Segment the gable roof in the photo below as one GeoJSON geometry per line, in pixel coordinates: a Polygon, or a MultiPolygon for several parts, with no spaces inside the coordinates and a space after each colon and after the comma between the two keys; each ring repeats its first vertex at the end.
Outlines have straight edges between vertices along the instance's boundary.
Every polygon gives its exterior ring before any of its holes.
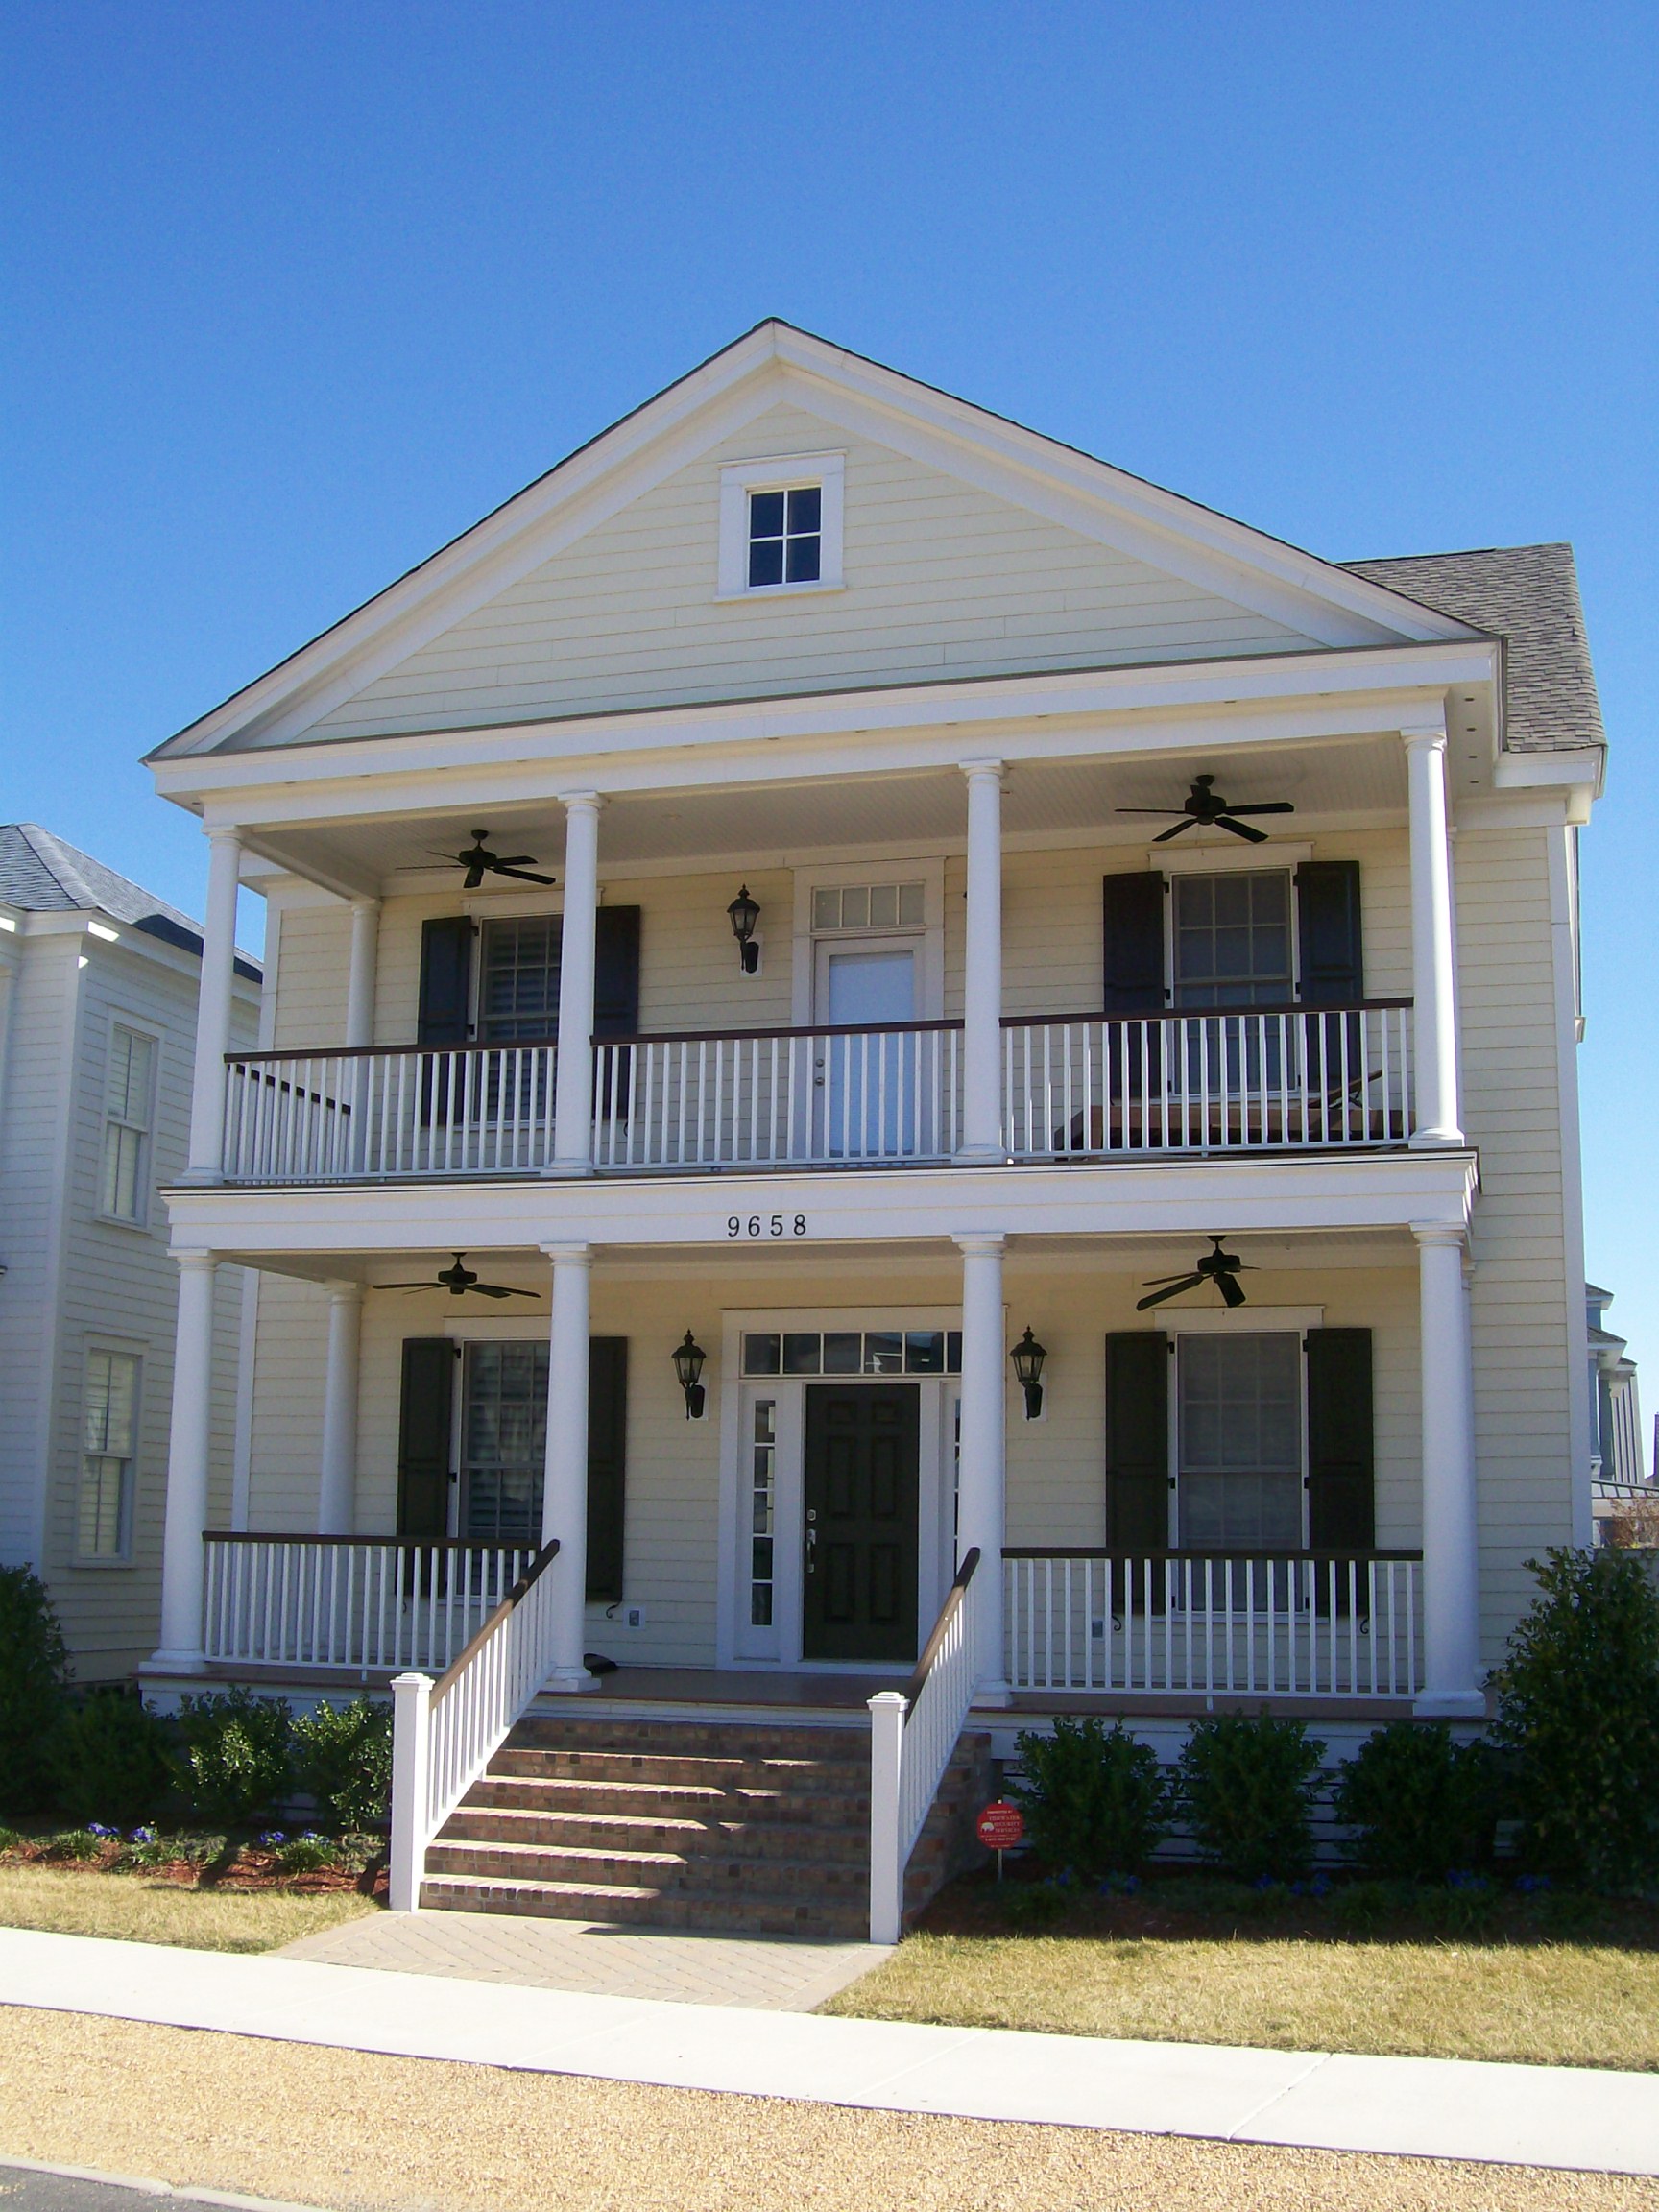
{"type": "Polygon", "coordinates": [[[1317,647],[1462,638],[1472,633],[1460,619],[1030,429],[775,319],[763,322],[628,414],[286,660],[150,753],[153,760],[252,743],[282,745],[439,634],[749,418],[744,403],[783,376],[800,380],[807,406],[859,411],[986,486],[1068,517],[1070,527],[1281,620],[1317,647]]]}
{"type": "MultiPolygon", "coordinates": [[[[96,912],[201,957],[204,941],[200,926],[180,910],[37,824],[0,824],[0,902],[26,912],[96,912]]],[[[261,968],[246,955],[236,955],[235,972],[256,984],[262,980],[261,968]]]]}
{"type": "Polygon", "coordinates": [[[1550,543],[1378,559],[1342,564],[1347,568],[1505,640],[1505,750],[1525,752],[1567,751],[1604,746],[1606,741],[1570,543],[1550,543]]]}

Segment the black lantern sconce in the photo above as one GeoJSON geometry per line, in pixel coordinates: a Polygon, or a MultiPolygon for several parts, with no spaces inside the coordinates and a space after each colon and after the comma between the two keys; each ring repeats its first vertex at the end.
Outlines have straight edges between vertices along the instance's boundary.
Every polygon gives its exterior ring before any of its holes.
{"type": "Polygon", "coordinates": [[[746,975],[757,973],[759,962],[759,947],[755,941],[754,935],[760,912],[758,904],[752,897],[745,883],[727,909],[739,949],[741,969],[746,975]]]}
{"type": "Polygon", "coordinates": [[[694,1339],[688,1328],[682,1343],[675,1348],[672,1357],[677,1378],[685,1396],[687,1420],[700,1420],[704,1415],[706,1396],[700,1378],[707,1355],[694,1339]]]}
{"type": "Polygon", "coordinates": [[[1020,1342],[1011,1350],[1010,1357],[1024,1396],[1025,1417],[1028,1421],[1039,1419],[1042,1414],[1044,1396],[1041,1379],[1046,1356],[1046,1349],[1035,1338],[1028,1325],[1020,1342]]]}

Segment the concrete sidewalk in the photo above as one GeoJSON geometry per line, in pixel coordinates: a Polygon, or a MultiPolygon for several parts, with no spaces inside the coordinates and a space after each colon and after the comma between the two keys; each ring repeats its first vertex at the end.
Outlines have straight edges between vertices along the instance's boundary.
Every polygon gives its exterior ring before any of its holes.
{"type": "Polygon", "coordinates": [[[419,2057],[895,2111],[1142,2131],[1247,2142],[1645,2175],[1659,2173],[1659,2076],[1454,2061],[1329,2056],[927,2027],[609,1997],[347,1967],[276,1957],[244,1957],[0,1929],[0,2003],[419,2057]]]}

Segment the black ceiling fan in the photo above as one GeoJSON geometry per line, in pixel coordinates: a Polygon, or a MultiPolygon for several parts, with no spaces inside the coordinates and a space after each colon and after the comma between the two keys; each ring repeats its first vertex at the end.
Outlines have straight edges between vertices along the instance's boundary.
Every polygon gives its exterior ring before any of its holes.
{"type": "Polygon", "coordinates": [[[453,861],[467,869],[464,890],[471,891],[479,888],[486,874],[492,873],[541,885],[554,885],[554,877],[533,872],[534,854],[499,856],[486,847],[488,830],[474,828],[470,833],[474,841],[473,846],[459,853],[433,853],[433,856],[453,861]]]}
{"type": "Polygon", "coordinates": [[[381,1288],[398,1288],[409,1292],[442,1288],[458,1297],[469,1292],[499,1300],[517,1296],[535,1298],[539,1293],[518,1288],[482,1283],[474,1272],[465,1268],[463,1254],[456,1252],[452,1267],[440,1270],[434,1279],[417,1283],[394,1283],[375,1286],[381,1288]]]}
{"type": "Polygon", "coordinates": [[[1223,1238],[1212,1235],[1213,1251],[1197,1260],[1194,1270],[1175,1277],[1153,1279],[1148,1295],[1137,1301],[1137,1311],[1142,1311],[1209,1282],[1214,1283],[1228,1308],[1235,1309],[1246,1303],[1245,1291],[1236,1279],[1238,1272],[1247,1268],[1247,1263],[1221,1249],[1223,1238]]]}
{"type": "Polygon", "coordinates": [[[1238,818],[1242,816],[1294,813],[1295,807],[1291,802],[1270,802],[1232,807],[1213,787],[1216,778],[1207,772],[1194,778],[1189,796],[1180,808],[1155,807],[1117,807],[1118,813],[1181,817],[1173,828],[1160,833],[1153,842],[1166,842],[1193,827],[1210,828],[1218,826],[1250,842],[1266,842],[1266,834],[1238,818]]]}

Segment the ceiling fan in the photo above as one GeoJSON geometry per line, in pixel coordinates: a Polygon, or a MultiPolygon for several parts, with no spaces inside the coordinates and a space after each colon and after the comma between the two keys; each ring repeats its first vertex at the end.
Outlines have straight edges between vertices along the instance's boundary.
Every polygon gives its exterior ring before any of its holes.
{"type": "Polygon", "coordinates": [[[463,1254],[456,1252],[453,1266],[439,1271],[435,1279],[415,1283],[394,1283],[375,1286],[381,1288],[398,1288],[409,1292],[441,1288],[458,1297],[469,1292],[499,1300],[517,1296],[535,1298],[539,1293],[518,1288],[482,1283],[474,1272],[465,1267],[463,1254]]]}
{"type": "Polygon", "coordinates": [[[467,869],[464,890],[471,891],[479,888],[486,874],[495,874],[541,885],[553,885],[557,878],[533,871],[534,854],[500,856],[488,849],[486,842],[489,832],[482,828],[470,830],[474,845],[459,853],[438,853],[432,849],[432,856],[453,861],[467,869]]]}
{"type": "Polygon", "coordinates": [[[1117,807],[1118,813],[1181,817],[1173,828],[1160,833],[1153,842],[1167,842],[1193,827],[1209,828],[1219,827],[1249,842],[1265,842],[1267,834],[1238,818],[1241,816],[1294,813],[1295,807],[1291,802],[1269,802],[1232,807],[1213,787],[1216,778],[1207,773],[1196,776],[1182,808],[1153,807],[1117,807]]]}
{"type": "Polygon", "coordinates": [[[1150,1294],[1137,1301],[1137,1311],[1142,1311],[1209,1282],[1214,1282],[1228,1308],[1235,1309],[1246,1303],[1245,1291],[1236,1279],[1238,1272],[1247,1268],[1247,1263],[1221,1249],[1223,1238],[1212,1235],[1211,1241],[1214,1249],[1196,1262],[1193,1271],[1173,1277],[1154,1279],[1149,1286],[1150,1294]]]}

